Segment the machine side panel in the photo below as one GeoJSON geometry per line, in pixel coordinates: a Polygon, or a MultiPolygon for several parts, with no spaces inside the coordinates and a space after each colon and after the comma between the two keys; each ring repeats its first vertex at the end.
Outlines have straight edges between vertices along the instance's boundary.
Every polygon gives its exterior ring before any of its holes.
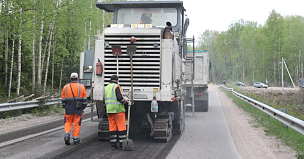
{"type": "Polygon", "coordinates": [[[94,50],[86,50],[86,51],[81,53],[80,58],[81,59],[80,62],[80,78],[79,82],[85,86],[88,98],[90,96],[91,96],[92,81],[93,67],[94,54],[94,50]]]}
{"type": "Polygon", "coordinates": [[[163,39],[161,48],[162,46],[161,63],[161,100],[164,101],[171,101],[172,95],[172,71],[173,73],[172,64],[173,56],[172,58],[173,50],[173,40],[171,39],[163,39]]]}
{"type": "MultiPolygon", "coordinates": [[[[95,55],[93,69],[94,70],[93,77],[94,81],[93,82],[93,99],[96,100],[103,100],[103,96],[104,82],[104,74],[101,76],[97,76],[96,73],[96,64],[98,61],[99,58],[102,64],[104,64],[104,40],[103,36],[99,36],[99,39],[94,43],[96,43],[95,48],[95,55]]],[[[103,68],[103,73],[104,71],[104,66],[103,68]]]]}

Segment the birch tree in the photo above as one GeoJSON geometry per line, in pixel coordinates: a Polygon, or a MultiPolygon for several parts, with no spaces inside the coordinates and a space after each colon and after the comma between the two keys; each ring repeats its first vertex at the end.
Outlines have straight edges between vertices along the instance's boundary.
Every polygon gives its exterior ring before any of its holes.
{"type": "MultiPolygon", "coordinates": [[[[36,15],[35,17],[36,11],[35,12],[36,8],[36,7],[33,7],[33,18],[32,23],[33,27],[32,32],[32,91],[36,90],[35,89],[36,81],[36,57],[35,46],[36,38],[35,40],[36,34],[36,23],[35,25],[36,19],[36,15]]],[[[33,0],[33,6],[36,6],[35,1],[36,0],[33,0]]]]}
{"type": "Polygon", "coordinates": [[[52,30],[53,25],[53,21],[52,19],[49,25],[48,33],[46,37],[45,44],[45,46],[43,50],[44,50],[43,53],[41,61],[41,74],[43,71],[44,63],[47,50],[50,39],[50,35],[52,30]]]}
{"type": "Polygon", "coordinates": [[[49,62],[51,50],[52,39],[51,41],[52,38],[54,25],[55,24],[52,24],[56,22],[52,21],[50,37],[49,39],[51,40],[49,40],[48,51],[47,60],[45,72],[44,88],[44,92],[45,92],[47,80],[48,71],[49,63],[49,62]]]}
{"type": "Polygon", "coordinates": [[[11,95],[12,80],[13,73],[14,59],[14,52],[15,42],[14,37],[15,37],[13,34],[12,43],[12,51],[11,58],[10,73],[9,83],[8,94],[9,99],[11,95]]]}
{"type": "Polygon", "coordinates": [[[56,31],[53,31],[53,42],[54,40],[52,55],[53,59],[52,60],[52,77],[51,75],[52,79],[51,86],[52,92],[53,94],[54,84],[54,80],[55,66],[55,52],[56,44],[54,38],[55,40],[55,36],[54,32],[56,31]]]}
{"type": "Polygon", "coordinates": [[[17,93],[18,97],[20,95],[20,91],[21,77],[21,53],[22,49],[21,51],[22,41],[22,24],[21,26],[22,22],[22,7],[20,7],[20,21],[19,30],[20,28],[18,43],[18,70],[17,85],[17,93]]]}
{"type": "Polygon", "coordinates": [[[42,75],[42,63],[41,59],[42,47],[43,31],[44,23],[44,4],[43,6],[40,22],[40,33],[39,37],[38,52],[38,69],[37,67],[38,75],[38,80],[37,82],[40,88],[41,85],[42,75]]]}

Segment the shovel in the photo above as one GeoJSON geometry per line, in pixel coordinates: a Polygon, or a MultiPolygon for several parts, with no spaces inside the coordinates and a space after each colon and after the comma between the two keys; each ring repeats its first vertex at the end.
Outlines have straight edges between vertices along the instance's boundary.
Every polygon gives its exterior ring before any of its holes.
{"type": "Polygon", "coordinates": [[[119,66],[118,61],[119,63],[118,59],[121,54],[122,54],[121,51],[121,46],[117,45],[113,45],[112,47],[112,51],[113,55],[117,56],[116,57],[117,68],[116,66],[117,70],[117,75],[119,78],[119,66]]]}
{"type": "Polygon", "coordinates": [[[129,132],[130,116],[130,111],[131,103],[129,99],[128,110],[128,114],[127,129],[127,133],[126,140],[125,138],[122,142],[122,150],[127,151],[132,151],[133,149],[133,140],[131,139],[129,139],[129,132]]]}
{"type": "Polygon", "coordinates": [[[122,150],[127,151],[132,151],[133,149],[133,140],[131,139],[129,139],[129,133],[130,117],[130,110],[131,104],[133,101],[133,66],[132,57],[136,52],[136,45],[128,45],[127,48],[127,53],[130,57],[131,71],[131,99],[129,100],[128,107],[128,117],[127,130],[127,134],[126,139],[123,140],[122,145],[122,150]]]}

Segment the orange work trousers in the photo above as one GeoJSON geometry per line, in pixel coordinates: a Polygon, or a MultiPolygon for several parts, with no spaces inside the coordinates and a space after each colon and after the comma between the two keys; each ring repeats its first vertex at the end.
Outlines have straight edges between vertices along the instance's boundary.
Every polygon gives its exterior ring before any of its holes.
{"type": "Polygon", "coordinates": [[[109,131],[125,131],[126,129],[126,125],[125,112],[121,112],[123,113],[109,113],[108,115],[109,127],[109,131]]]}
{"type": "Polygon", "coordinates": [[[79,137],[81,126],[81,122],[83,118],[83,112],[80,117],[79,115],[75,114],[66,115],[66,112],[64,115],[64,122],[65,120],[64,129],[65,133],[70,133],[71,131],[72,126],[74,123],[73,132],[73,137],[79,137]]]}

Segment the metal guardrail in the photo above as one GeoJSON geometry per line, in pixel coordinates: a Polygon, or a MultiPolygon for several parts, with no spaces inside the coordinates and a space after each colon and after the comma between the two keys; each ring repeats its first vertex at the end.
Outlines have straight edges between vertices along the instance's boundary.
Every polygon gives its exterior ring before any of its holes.
{"type": "Polygon", "coordinates": [[[271,116],[282,123],[291,128],[304,135],[304,121],[296,118],[269,106],[256,100],[250,98],[235,91],[231,88],[230,88],[223,86],[221,86],[225,89],[229,91],[237,97],[250,104],[262,111],[266,113],[267,115],[271,116]]]}
{"type": "MultiPolygon", "coordinates": [[[[31,101],[22,102],[10,103],[4,103],[0,104],[0,112],[2,112],[14,110],[19,110],[29,108],[39,107],[40,105],[38,104],[40,104],[39,100],[33,100],[31,101]]],[[[53,99],[49,99],[44,102],[43,105],[53,105],[60,104],[62,103],[61,98],[51,98],[53,99]]]]}

